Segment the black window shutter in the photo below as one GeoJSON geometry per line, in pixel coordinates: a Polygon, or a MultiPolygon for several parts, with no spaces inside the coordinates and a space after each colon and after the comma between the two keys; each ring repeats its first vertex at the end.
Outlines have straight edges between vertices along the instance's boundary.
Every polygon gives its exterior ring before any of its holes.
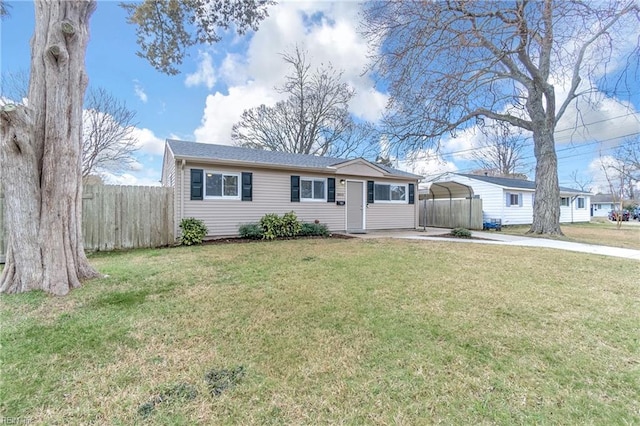
{"type": "Polygon", "coordinates": [[[415,185],[411,183],[408,186],[408,192],[409,190],[408,199],[408,204],[414,204],[415,200],[414,199],[415,195],[414,193],[415,189],[415,185]]]}
{"type": "Polygon", "coordinates": [[[242,201],[252,201],[252,173],[248,172],[242,172],[242,201]]]}
{"type": "Polygon", "coordinates": [[[291,176],[291,202],[299,202],[300,200],[300,176],[291,176]]]}
{"type": "Polygon", "coordinates": [[[328,178],[327,181],[328,186],[327,195],[327,202],[331,203],[335,202],[335,178],[328,178]]]}
{"type": "Polygon", "coordinates": [[[370,203],[374,203],[374,181],[367,181],[367,203],[372,204],[370,203]]]}
{"type": "Polygon", "coordinates": [[[190,200],[203,200],[203,169],[191,169],[190,173],[191,181],[190,200]]]}

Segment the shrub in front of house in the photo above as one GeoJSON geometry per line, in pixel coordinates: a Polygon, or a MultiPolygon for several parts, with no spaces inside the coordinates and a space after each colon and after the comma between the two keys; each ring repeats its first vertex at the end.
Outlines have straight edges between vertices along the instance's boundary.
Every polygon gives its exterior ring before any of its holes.
{"type": "Polygon", "coordinates": [[[181,228],[181,238],[180,240],[182,245],[188,245],[201,244],[204,238],[207,234],[208,230],[206,226],[202,220],[197,219],[190,217],[192,218],[183,218],[180,223],[179,227],[181,228]]]}
{"type": "Polygon", "coordinates": [[[300,233],[301,229],[301,224],[296,215],[292,210],[291,212],[285,213],[282,219],[281,231],[282,233],[281,237],[295,237],[300,233]]]}
{"type": "Polygon", "coordinates": [[[260,220],[259,224],[262,229],[263,233],[263,239],[272,240],[282,235],[282,218],[274,213],[270,213],[264,215],[260,220]]]}
{"type": "Polygon", "coordinates": [[[314,236],[329,237],[330,233],[326,225],[319,223],[301,223],[301,230],[299,234],[301,236],[314,236]]]}
{"type": "Polygon", "coordinates": [[[457,238],[471,238],[472,234],[470,233],[472,232],[465,228],[456,228],[451,231],[452,235],[457,238]]]}
{"type": "Polygon", "coordinates": [[[258,223],[250,223],[246,224],[240,225],[239,230],[239,234],[241,238],[250,239],[263,239],[264,236],[262,226],[258,223]]]}

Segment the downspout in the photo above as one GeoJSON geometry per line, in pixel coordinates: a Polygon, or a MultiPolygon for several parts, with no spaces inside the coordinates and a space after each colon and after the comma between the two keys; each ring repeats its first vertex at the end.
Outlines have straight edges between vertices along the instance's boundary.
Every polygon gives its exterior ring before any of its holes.
{"type": "Polygon", "coordinates": [[[571,214],[571,223],[574,223],[574,205],[576,198],[577,200],[578,195],[576,195],[571,198],[570,208],[571,214]]]}
{"type": "Polygon", "coordinates": [[[181,165],[181,171],[180,194],[180,218],[176,223],[175,230],[177,236],[177,229],[178,229],[177,225],[184,217],[184,182],[185,170],[186,160],[182,158],[181,165]]]}
{"type": "Polygon", "coordinates": [[[473,198],[472,191],[472,190],[470,186],[467,186],[469,193],[469,224],[468,229],[472,229],[472,207],[473,201],[472,196],[473,198]]]}

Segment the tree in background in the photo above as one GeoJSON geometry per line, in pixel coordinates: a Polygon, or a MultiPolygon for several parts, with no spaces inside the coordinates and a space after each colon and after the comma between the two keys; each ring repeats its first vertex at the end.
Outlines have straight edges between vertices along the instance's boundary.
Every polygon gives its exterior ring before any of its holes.
{"type": "Polygon", "coordinates": [[[136,113],[126,107],[126,103],[118,100],[103,88],[88,91],[83,114],[82,157],[82,178],[94,174],[99,175],[104,171],[115,172],[130,170],[135,161],[134,153],[139,149],[137,145],[138,140],[133,133],[137,124],[135,120],[136,113]]]}
{"type": "MultiPolygon", "coordinates": [[[[378,49],[372,67],[389,85],[390,97],[385,122],[391,143],[400,144],[410,151],[428,144],[437,145],[442,137],[486,119],[504,122],[532,133],[536,163],[536,200],[530,232],[540,234],[560,234],[560,199],[554,133],[558,121],[579,98],[593,100],[606,75],[606,65],[612,63],[613,54],[638,55],[637,38],[632,38],[634,45],[618,43],[619,37],[636,31],[639,18],[637,2],[630,0],[617,2],[539,1],[480,2],[452,1],[421,2],[390,0],[365,4],[364,33],[378,49]],[[629,51],[619,52],[624,45],[629,51]]],[[[625,82],[625,70],[617,70],[618,82],[625,82]]],[[[620,63],[628,65],[634,61],[622,59],[620,63]]]]}
{"type": "Polygon", "coordinates": [[[495,124],[486,128],[482,128],[485,137],[480,145],[471,154],[474,160],[481,168],[485,172],[489,173],[494,176],[498,176],[518,178],[526,178],[526,176],[522,171],[523,167],[522,160],[522,152],[525,146],[522,142],[522,133],[519,129],[515,130],[510,126],[502,122],[496,122],[495,124]]]}
{"type": "Polygon", "coordinates": [[[240,121],[232,127],[232,138],[238,146],[294,153],[318,155],[346,156],[362,149],[372,136],[371,125],[354,123],[348,110],[349,103],[355,94],[354,89],[342,81],[342,72],[336,70],[330,65],[312,70],[305,53],[298,46],[293,53],[286,53],[282,55],[284,61],[291,66],[292,72],[287,76],[284,85],[275,89],[287,97],[271,107],[263,105],[244,111],[240,121]]]}
{"type": "Polygon", "coordinates": [[[578,170],[571,171],[570,177],[572,182],[576,187],[576,189],[579,189],[584,192],[591,192],[593,183],[593,178],[588,178],[581,175],[578,170]]]}
{"type": "MultiPolygon", "coordinates": [[[[90,87],[84,100],[82,138],[82,175],[84,179],[90,175],[98,175],[104,172],[117,172],[128,170],[135,162],[134,154],[138,150],[137,141],[134,132],[137,124],[135,120],[136,113],[128,108],[125,102],[119,100],[104,88],[94,88],[90,87]]],[[[0,95],[2,104],[27,102],[29,77],[27,72],[23,71],[2,74],[2,89],[0,95]]]]}
{"type": "MultiPolygon", "coordinates": [[[[31,65],[28,89],[28,105],[6,104],[0,108],[0,166],[5,199],[8,242],[5,266],[0,277],[0,292],[13,293],[39,289],[55,295],[63,295],[81,284],[82,280],[100,275],[89,263],[84,252],[81,227],[82,209],[82,106],[88,80],[85,69],[86,48],[89,37],[89,21],[98,3],[94,0],[72,1],[34,1],[35,25],[31,45],[31,65]]],[[[176,64],[180,64],[190,46],[218,41],[217,29],[233,26],[240,33],[255,28],[266,15],[267,1],[197,0],[186,1],[166,0],[147,0],[141,3],[124,5],[129,13],[129,22],[136,24],[141,57],[147,58],[154,67],[169,74],[177,73],[176,64]]]]}

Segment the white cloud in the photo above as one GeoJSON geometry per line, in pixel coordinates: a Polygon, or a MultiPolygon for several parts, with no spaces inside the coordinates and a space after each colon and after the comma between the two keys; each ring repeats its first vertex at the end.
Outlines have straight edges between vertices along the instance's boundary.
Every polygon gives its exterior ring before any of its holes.
{"type": "Polygon", "coordinates": [[[149,186],[160,186],[159,179],[147,176],[140,177],[130,173],[124,173],[119,175],[108,172],[103,172],[101,175],[105,184],[120,185],[149,186]]]}
{"type": "Polygon", "coordinates": [[[131,135],[137,139],[137,145],[142,152],[155,155],[164,155],[164,146],[165,142],[161,139],[156,136],[150,129],[144,128],[135,128],[131,135]]]}
{"type": "Polygon", "coordinates": [[[352,2],[283,2],[269,9],[270,16],[260,25],[260,29],[252,36],[245,57],[235,54],[227,55],[218,68],[218,80],[228,85],[227,94],[219,92],[208,96],[200,126],[193,132],[198,141],[231,144],[231,126],[238,122],[243,111],[263,104],[272,104],[283,97],[273,88],[282,84],[285,76],[289,71],[287,64],[282,59],[281,54],[292,51],[296,45],[307,51],[307,58],[312,67],[331,64],[336,70],[344,70],[343,81],[351,85],[357,93],[350,106],[351,112],[357,117],[374,122],[380,119],[387,100],[387,96],[375,90],[371,77],[362,75],[368,60],[369,47],[366,41],[358,32],[360,3],[352,2]]]}
{"type": "Polygon", "coordinates": [[[185,82],[186,87],[192,87],[204,84],[209,90],[213,89],[216,82],[216,77],[212,58],[209,53],[200,51],[199,55],[200,59],[196,72],[187,75],[185,82]]]}
{"type": "Polygon", "coordinates": [[[445,160],[435,149],[423,149],[421,150],[417,150],[408,155],[406,159],[398,162],[398,168],[418,175],[425,176],[427,180],[441,174],[448,172],[454,172],[458,170],[457,166],[453,162],[445,160]]]}
{"type": "Polygon", "coordinates": [[[618,162],[613,156],[601,156],[592,160],[588,166],[587,170],[593,180],[592,187],[592,193],[611,193],[612,185],[614,189],[618,187],[619,173],[611,166],[617,166],[618,162]]]}
{"type": "Polygon", "coordinates": [[[263,104],[271,105],[276,102],[275,93],[261,86],[250,84],[244,86],[230,87],[228,96],[218,92],[212,95],[207,96],[206,103],[201,125],[194,133],[196,141],[227,145],[232,145],[231,134],[232,126],[238,121],[247,105],[256,106],[263,104]]]}
{"type": "Polygon", "coordinates": [[[635,109],[633,105],[626,102],[622,102],[612,98],[604,98],[592,105],[586,102],[573,103],[567,110],[565,114],[557,124],[555,138],[558,145],[573,142],[581,142],[594,140],[605,141],[603,148],[614,146],[620,143],[619,139],[632,134],[640,132],[640,114],[635,109]]]}
{"type": "Polygon", "coordinates": [[[135,81],[134,79],[134,91],[136,95],[143,103],[147,103],[148,99],[148,97],[143,88],[136,79],[135,81]]]}

